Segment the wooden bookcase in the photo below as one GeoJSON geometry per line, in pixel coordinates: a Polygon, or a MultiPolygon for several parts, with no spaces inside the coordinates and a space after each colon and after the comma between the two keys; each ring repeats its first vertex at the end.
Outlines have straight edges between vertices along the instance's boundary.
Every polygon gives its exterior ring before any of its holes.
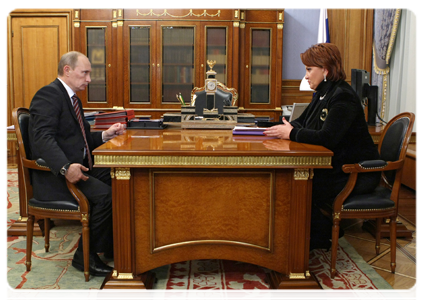
{"type": "Polygon", "coordinates": [[[89,88],[79,94],[85,110],[134,109],[137,115],[148,115],[157,119],[166,112],[179,111],[181,107],[175,95],[181,93],[185,100],[189,100],[191,91],[195,87],[203,86],[208,68],[206,60],[216,60],[217,79],[228,86],[237,89],[240,96],[237,104],[241,110],[258,114],[280,114],[282,64],[283,10],[200,9],[196,10],[184,9],[110,9],[83,9],[75,11],[73,23],[74,37],[74,49],[86,54],[92,63],[92,81],[89,88]]]}

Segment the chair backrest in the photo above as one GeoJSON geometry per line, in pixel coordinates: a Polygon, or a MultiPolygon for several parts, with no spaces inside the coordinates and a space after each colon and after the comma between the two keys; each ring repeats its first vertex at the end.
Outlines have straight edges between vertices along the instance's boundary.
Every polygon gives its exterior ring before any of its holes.
{"type": "MultiPolygon", "coordinates": [[[[413,113],[406,112],[398,115],[391,119],[385,127],[384,131],[383,131],[379,145],[379,151],[381,158],[386,161],[393,161],[404,160],[409,142],[412,132],[415,116],[413,113]]],[[[385,182],[392,187],[395,181],[397,175],[401,176],[403,174],[397,174],[397,171],[386,171],[382,176],[385,182]]]]}
{"type": "MultiPolygon", "coordinates": [[[[18,144],[19,152],[19,161],[18,165],[19,171],[19,194],[21,199],[25,199],[28,201],[32,196],[32,186],[30,180],[30,176],[28,168],[24,166],[23,160],[31,159],[31,153],[29,145],[29,120],[30,116],[28,108],[15,108],[12,112],[12,119],[14,126],[18,144]]],[[[24,204],[21,201],[20,205],[24,204]]],[[[26,212],[26,207],[24,209],[26,212]]]]}
{"type": "Polygon", "coordinates": [[[19,149],[25,150],[24,151],[20,153],[21,157],[28,158],[26,159],[31,159],[31,153],[29,145],[29,121],[30,117],[29,110],[25,108],[17,108],[16,111],[16,116],[13,117],[16,118],[16,123],[14,119],[14,125],[16,134],[20,136],[20,140],[22,144],[23,145],[19,145],[19,149]]]}

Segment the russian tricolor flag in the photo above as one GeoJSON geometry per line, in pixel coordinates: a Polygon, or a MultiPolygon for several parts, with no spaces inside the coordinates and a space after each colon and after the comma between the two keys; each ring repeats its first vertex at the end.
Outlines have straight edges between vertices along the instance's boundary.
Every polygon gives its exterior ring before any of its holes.
{"type": "MultiPolygon", "coordinates": [[[[327,9],[320,9],[320,16],[319,23],[318,36],[317,43],[330,43],[329,29],[328,22],[328,18],[327,9]]],[[[308,82],[306,81],[304,77],[300,85],[300,90],[303,91],[313,91],[309,86],[308,82]]]]}
{"type": "Polygon", "coordinates": [[[320,12],[319,28],[318,33],[318,43],[330,43],[329,29],[328,22],[328,18],[327,9],[321,9],[320,12]]]}

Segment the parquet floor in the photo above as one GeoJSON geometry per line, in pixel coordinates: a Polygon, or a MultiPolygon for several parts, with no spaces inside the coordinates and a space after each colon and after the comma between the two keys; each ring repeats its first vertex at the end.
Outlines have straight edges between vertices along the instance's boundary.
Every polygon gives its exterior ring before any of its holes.
{"type": "MultiPolygon", "coordinates": [[[[380,254],[376,257],[375,248],[375,241],[373,235],[363,228],[363,224],[366,220],[357,219],[351,220],[343,220],[341,224],[345,232],[345,236],[348,241],[367,262],[395,289],[411,289],[416,283],[416,191],[403,186],[400,192],[399,219],[412,233],[412,238],[397,238],[397,254],[396,273],[392,274],[390,270],[390,254],[389,239],[382,239],[380,254]]],[[[17,168],[16,156],[12,155],[8,152],[8,161],[7,163],[9,168],[17,168]]]]}

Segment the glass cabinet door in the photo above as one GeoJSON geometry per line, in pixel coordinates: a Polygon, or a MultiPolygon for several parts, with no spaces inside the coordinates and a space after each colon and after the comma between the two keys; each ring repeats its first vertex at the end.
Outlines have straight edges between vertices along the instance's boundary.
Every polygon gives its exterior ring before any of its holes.
{"type": "Polygon", "coordinates": [[[151,39],[151,26],[129,26],[129,41],[130,47],[129,52],[129,74],[130,98],[129,100],[131,104],[135,104],[150,103],[151,93],[151,39]]]}
{"type": "Polygon", "coordinates": [[[271,66],[271,47],[272,43],[271,38],[272,36],[271,29],[261,28],[251,28],[250,59],[250,81],[250,104],[270,104],[271,98],[270,100],[271,66]]]}
{"type": "Polygon", "coordinates": [[[107,75],[106,60],[107,56],[106,49],[106,27],[86,27],[87,47],[86,52],[89,59],[91,63],[91,82],[87,88],[87,102],[90,103],[96,102],[97,103],[107,103],[107,75]]]}
{"type": "Polygon", "coordinates": [[[161,91],[161,104],[180,104],[175,95],[181,94],[186,103],[189,103],[190,95],[194,86],[195,78],[195,26],[161,26],[161,62],[162,60],[161,73],[162,84],[161,91]]]}
{"type": "Polygon", "coordinates": [[[227,45],[227,27],[210,27],[206,26],[206,60],[204,63],[205,68],[204,73],[209,70],[207,63],[207,61],[215,61],[216,65],[212,68],[217,72],[216,77],[218,81],[226,85],[227,83],[227,45]]]}

